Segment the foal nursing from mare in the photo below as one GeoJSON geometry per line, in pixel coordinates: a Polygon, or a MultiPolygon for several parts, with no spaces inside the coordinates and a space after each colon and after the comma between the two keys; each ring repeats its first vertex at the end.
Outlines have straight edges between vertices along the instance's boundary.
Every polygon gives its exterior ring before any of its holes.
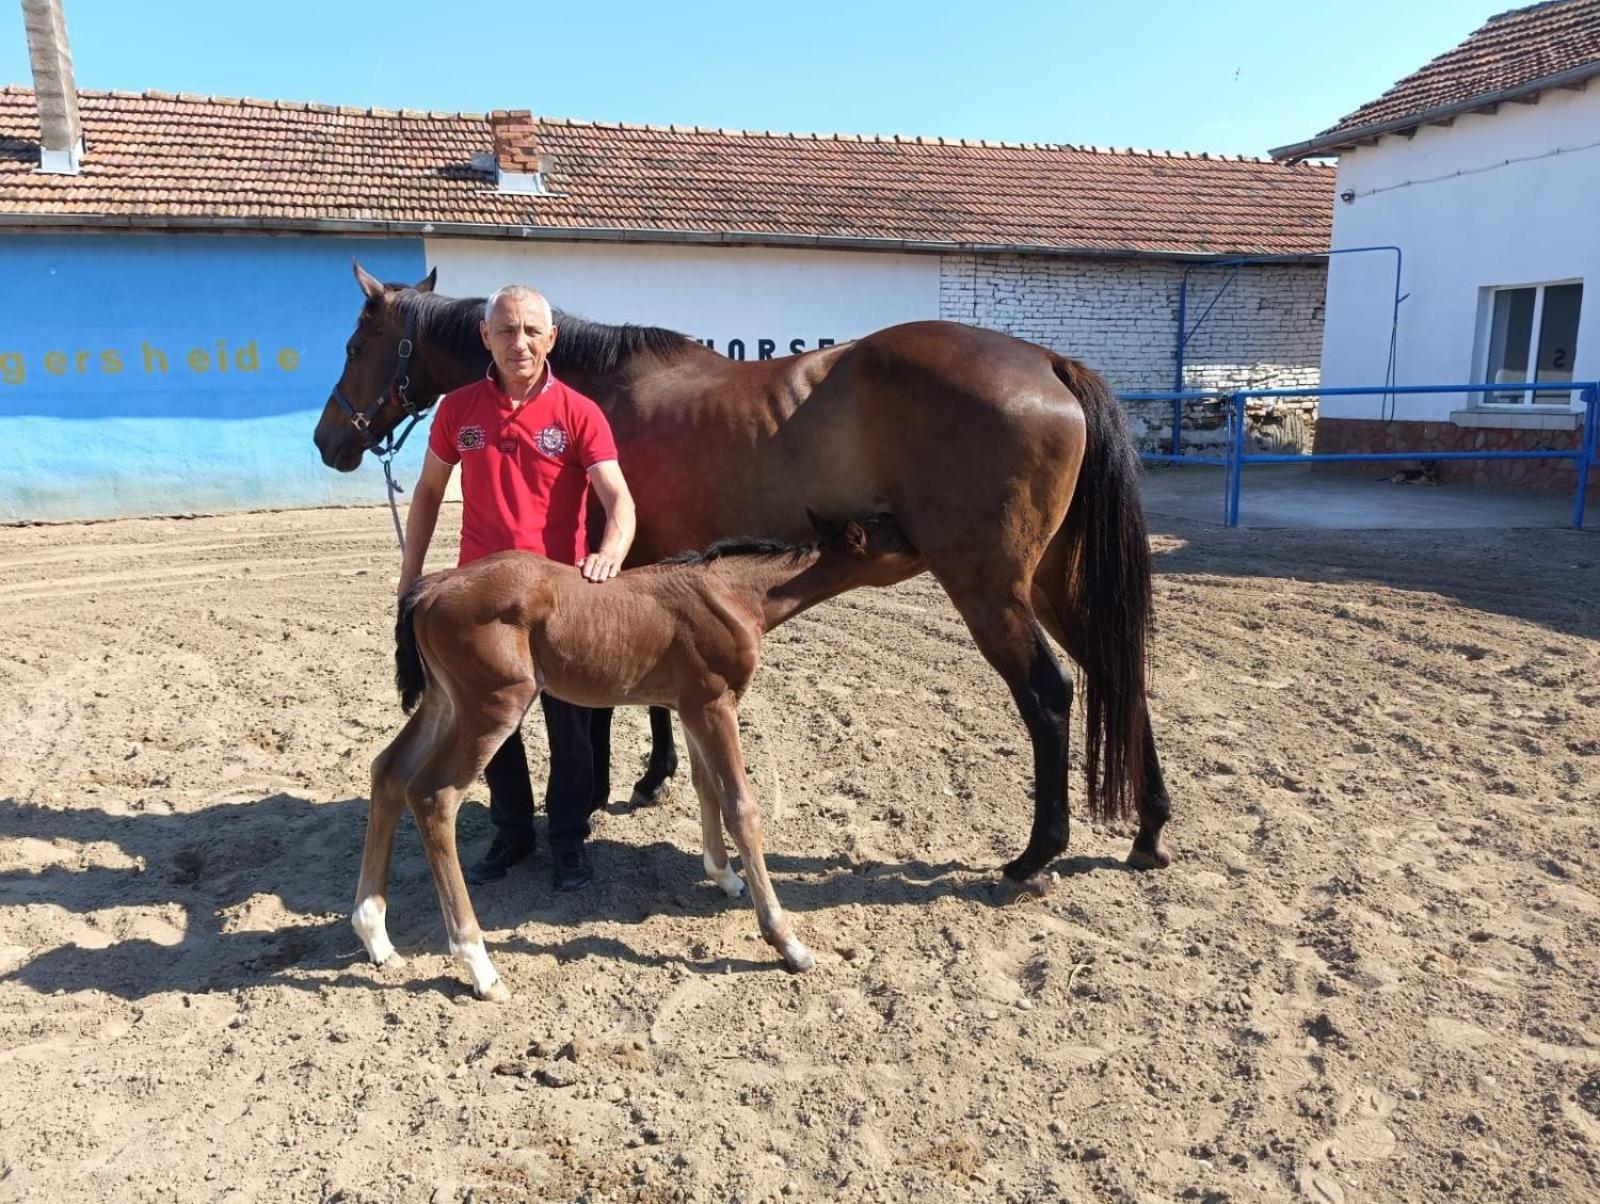
{"type": "Polygon", "coordinates": [[[583,582],[577,569],[520,551],[499,554],[418,581],[401,602],[396,629],[397,685],[410,720],[372,766],[371,804],[353,925],[375,963],[400,961],[385,931],[385,895],[393,838],[403,805],[412,809],[438,889],[450,952],[467,967],[477,997],[499,1001],[510,995],[489,961],[457,858],[454,821],[462,796],[543,689],[571,703],[599,707],[646,703],[676,709],[688,738],[693,783],[700,800],[705,873],[733,898],[745,885],[729,865],[722,830],[726,824],[747,873],[762,935],[797,973],[813,967],[814,957],[794,935],[765,870],[758,805],[744,770],[736,711],[757,666],[762,635],[818,602],[858,586],[894,584],[922,572],[925,564],[891,518],[832,526],[812,516],[822,541],[810,547],[734,539],[660,565],[628,571],[602,587],[583,582]]]}

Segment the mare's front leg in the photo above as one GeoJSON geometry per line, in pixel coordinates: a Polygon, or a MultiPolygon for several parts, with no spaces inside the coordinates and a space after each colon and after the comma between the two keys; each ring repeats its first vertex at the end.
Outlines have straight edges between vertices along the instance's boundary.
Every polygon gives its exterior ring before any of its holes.
{"type": "Polygon", "coordinates": [[[630,802],[633,806],[657,805],[668,801],[671,795],[671,779],[678,769],[678,758],[674,744],[670,709],[653,705],[649,710],[651,737],[651,752],[645,773],[635,784],[630,802]]]}
{"type": "Polygon", "coordinates": [[[815,956],[796,938],[773,888],[764,861],[759,810],[754,791],[746,775],[738,735],[735,703],[731,695],[709,706],[681,716],[693,750],[693,759],[704,767],[707,782],[717,795],[723,820],[740,853],[764,939],[778,951],[791,971],[802,972],[815,966],[815,956]]]}

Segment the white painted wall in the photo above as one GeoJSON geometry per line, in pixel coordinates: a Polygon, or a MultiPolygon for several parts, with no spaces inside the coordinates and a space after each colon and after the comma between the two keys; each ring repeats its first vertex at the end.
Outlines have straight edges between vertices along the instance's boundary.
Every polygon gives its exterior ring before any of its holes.
{"type": "MultiPolygon", "coordinates": [[[[1114,257],[1034,257],[984,254],[946,256],[943,263],[941,317],[1010,333],[1080,359],[1107,377],[1118,391],[1172,389],[1181,264],[1163,260],[1114,257]]],[[[1190,271],[1187,322],[1194,333],[1185,350],[1185,387],[1284,387],[1317,383],[1321,346],[1325,269],[1322,264],[1249,264],[1230,280],[1227,269],[1190,271]]]]}
{"type": "MultiPolygon", "coordinates": [[[[1411,295],[1401,304],[1396,379],[1400,384],[1461,383],[1483,379],[1479,302],[1484,288],[1581,279],[1585,287],[1573,379],[1600,378],[1600,144],[1600,85],[1581,92],[1558,90],[1544,94],[1537,105],[1507,104],[1496,113],[1462,116],[1449,127],[1425,126],[1411,139],[1396,135],[1340,156],[1337,191],[1356,193],[1353,203],[1335,202],[1333,248],[1397,243],[1404,253],[1402,291],[1411,295]]],[[[1330,260],[1321,375],[1326,386],[1382,384],[1388,352],[1393,280],[1392,255],[1335,255],[1330,260]]],[[[1451,411],[1476,403],[1458,394],[1398,399],[1393,416],[1407,421],[1447,420],[1451,411]]],[[[1379,418],[1380,398],[1324,398],[1322,418],[1379,418]]]]}
{"type": "Polygon", "coordinates": [[[438,290],[448,295],[482,295],[513,281],[540,289],[559,307],[591,320],[665,326],[713,343],[725,355],[734,339],[742,342],[744,359],[760,359],[760,340],[770,340],[775,355],[816,348],[821,340],[844,341],[896,323],[939,317],[940,260],[937,256],[803,250],[591,243],[516,243],[429,238],[425,247],[428,263],[439,268],[438,290]]]}

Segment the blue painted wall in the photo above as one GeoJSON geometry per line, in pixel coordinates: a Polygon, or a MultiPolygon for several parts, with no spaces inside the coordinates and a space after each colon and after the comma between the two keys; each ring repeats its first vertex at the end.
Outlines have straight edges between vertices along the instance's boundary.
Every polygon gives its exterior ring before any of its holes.
{"type": "MultiPolygon", "coordinates": [[[[426,273],[422,240],[65,234],[0,236],[0,445],[7,457],[0,479],[0,521],[75,519],[384,501],[382,474],[375,462],[348,476],[323,467],[310,439],[316,420],[342,367],[344,347],[362,300],[349,268],[353,255],[382,280],[416,281],[426,273]]],[[[414,480],[423,452],[423,432],[416,433],[402,455],[402,480],[414,480]]]]}

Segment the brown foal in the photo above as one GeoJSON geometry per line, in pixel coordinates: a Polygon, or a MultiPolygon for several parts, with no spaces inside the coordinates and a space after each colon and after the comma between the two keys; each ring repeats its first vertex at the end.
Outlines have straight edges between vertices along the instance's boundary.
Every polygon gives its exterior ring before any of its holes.
{"type": "Polygon", "coordinates": [[[386,890],[393,838],[403,805],[414,813],[439,894],[450,951],[468,969],[476,996],[500,1002],[511,994],[489,961],[458,862],[454,822],[463,794],[542,691],[584,706],[657,705],[676,709],[688,738],[693,780],[700,801],[705,873],[732,898],[745,888],[730,866],[721,828],[731,833],[749,880],[761,933],[796,973],[811,968],[815,958],[794,935],[765,870],[758,803],[744,769],[736,710],[755,672],[762,634],[818,602],[858,586],[895,584],[926,568],[893,520],[885,517],[834,526],[812,517],[822,541],[810,546],[735,540],[656,566],[631,570],[603,586],[586,583],[575,568],[526,553],[506,552],[421,579],[400,603],[396,632],[397,685],[410,720],[372,765],[371,802],[353,925],[375,963],[400,962],[385,930],[386,890]]]}

